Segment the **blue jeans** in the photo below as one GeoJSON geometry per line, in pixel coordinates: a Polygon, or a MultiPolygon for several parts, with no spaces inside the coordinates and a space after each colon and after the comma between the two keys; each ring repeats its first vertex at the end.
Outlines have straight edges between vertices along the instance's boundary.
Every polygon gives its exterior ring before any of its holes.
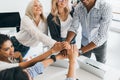
{"type": "MultiPolygon", "coordinates": [[[[104,43],[104,44],[99,47],[96,48],[90,51],[83,54],[85,56],[89,58],[91,57],[91,53],[94,53],[97,61],[102,62],[100,63],[105,63],[106,61],[106,54],[107,42],[104,43]]],[[[83,47],[83,46],[82,45],[82,47],[83,47]]]]}
{"type": "Polygon", "coordinates": [[[11,39],[12,42],[14,47],[15,51],[17,51],[21,52],[22,56],[23,57],[24,57],[30,48],[30,47],[25,46],[18,41],[15,37],[16,36],[12,36],[11,39]]]}

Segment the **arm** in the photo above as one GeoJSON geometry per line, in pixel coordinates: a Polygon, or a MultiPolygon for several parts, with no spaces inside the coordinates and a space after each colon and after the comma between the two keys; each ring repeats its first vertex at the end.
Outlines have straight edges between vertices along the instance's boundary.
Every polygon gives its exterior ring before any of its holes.
{"type": "Polygon", "coordinates": [[[71,49],[69,50],[68,51],[68,55],[69,63],[69,67],[67,76],[68,80],[69,80],[70,77],[70,80],[71,80],[75,79],[76,75],[76,65],[78,54],[78,50],[76,45],[71,45],[71,49]]]}
{"type": "Polygon", "coordinates": [[[70,60],[69,64],[68,75],[67,73],[67,78],[75,78],[76,74],[76,68],[75,63],[76,65],[76,60],[70,60]]]}
{"type": "Polygon", "coordinates": [[[37,57],[36,57],[29,61],[25,62],[23,62],[19,63],[19,66],[23,68],[26,68],[31,66],[38,62],[43,60],[48,57],[48,56],[52,54],[52,50],[51,49],[49,50],[43,54],[37,57]]]}
{"type": "Polygon", "coordinates": [[[98,32],[98,37],[97,35],[93,41],[92,41],[97,47],[102,45],[107,39],[108,29],[110,25],[110,23],[112,19],[112,13],[110,5],[104,3],[104,4],[101,9],[101,17],[102,15],[100,22],[100,26],[98,32]]]}
{"type": "Polygon", "coordinates": [[[50,13],[47,18],[47,21],[50,32],[52,38],[57,41],[62,41],[62,39],[60,33],[61,33],[60,30],[60,22],[58,18],[57,20],[58,24],[54,22],[56,21],[53,20],[53,15],[50,13]]]}
{"type": "Polygon", "coordinates": [[[56,41],[52,39],[45,34],[40,31],[35,25],[31,19],[28,17],[26,16],[22,19],[21,24],[21,29],[23,29],[29,33],[30,35],[35,37],[35,39],[41,41],[39,42],[43,42],[43,44],[44,44],[51,47],[52,46],[54,45],[56,41]]]}
{"type": "Polygon", "coordinates": [[[22,62],[23,60],[23,58],[20,52],[16,51],[18,52],[15,52],[14,57],[20,61],[18,62],[22,62]]]}
{"type": "Polygon", "coordinates": [[[67,35],[67,36],[66,40],[69,44],[75,36],[77,34],[73,33],[75,32],[69,31],[67,35]]]}
{"type": "Polygon", "coordinates": [[[81,48],[80,51],[81,49],[83,54],[97,47],[93,42],[90,42],[89,44],[81,48]]]}
{"type": "Polygon", "coordinates": [[[60,51],[63,49],[62,44],[59,42],[57,42],[51,49],[41,55],[37,57],[32,59],[32,60],[25,62],[23,62],[19,63],[19,66],[23,68],[26,68],[31,66],[40,61],[44,60],[45,59],[53,53],[60,51]]]}
{"type": "MultiPolygon", "coordinates": [[[[44,69],[45,68],[49,66],[50,64],[54,63],[54,60],[50,58],[46,59],[41,62],[36,63],[35,65],[26,69],[26,70],[32,78],[36,77],[38,75],[43,73],[44,69]]],[[[56,56],[55,57],[56,60],[62,59],[66,58],[60,54],[56,54],[58,55],[56,56]]]]}
{"type": "MultiPolygon", "coordinates": [[[[54,62],[53,59],[49,58],[47,59],[42,61],[42,63],[44,66],[44,68],[48,67],[50,65],[54,62]]],[[[65,59],[67,57],[65,56],[64,56],[60,53],[55,56],[56,60],[65,59]]]]}
{"type": "Polygon", "coordinates": [[[97,47],[102,45],[107,39],[108,28],[109,28],[110,23],[112,15],[111,8],[110,6],[106,4],[107,5],[102,6],[102,10],[101,8],[102,12],[102,17],[100,21],[100,26],[98,32],[98,36],[96,36],[94,40],[87,45],[81,48],[82,52],[84,53],[89,51],[97,47]]]}
{"type": "Polygon", "coordinates": [[[75,11],[73,15],[73,18],[72,23],[68,32],[67,36],[66,41],[70,43],[71,41],[76,35],[78,31],[77,31],[79,27],[80,22],[79,18],[80,18],[79,14],[80,16],[79,7],[78,5],[75,9],[75,11]]]}

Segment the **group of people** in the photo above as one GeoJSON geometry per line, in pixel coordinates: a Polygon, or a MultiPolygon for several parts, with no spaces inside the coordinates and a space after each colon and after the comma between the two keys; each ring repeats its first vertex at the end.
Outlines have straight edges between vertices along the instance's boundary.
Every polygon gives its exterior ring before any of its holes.
{"type": "Polygon", "coordinates": [[[12,43],[10,39],[7,35],[1,34],[0,35],[0,64],[0,80],[9,80],[7,79],[12,80],[31,80],[37,76],[38,75],[42,74],[44,69],[45,68],[54,62],[56,62],[56,60],[68,58],[69,60],[70,65],[69,66],[69,71],[67,75],[67,79],[65,80],[72,80],[70,79],[75,78],[75,70],[76,58],[78,55],[77,47],[75,45],[71,45],[71,48],[67,49],[68,53],[69,52],[68,56],[64,56],[60,53],[56,55],[53,55],[49,58],[47,57],[54,53],[60,51],[64,49],[63,44],[59,42],[58,42],[50,49],[46,52],[39,56],[34,58],[29,61],[23,62],[16,62],[17,58],[19,58],[19,56],[16,56],[14,52],[14,48],[12,43]]]}
{"type": "Polygon", "coordinates": [[[83,55],[90,58],[92,52],[95,53],[96,59],[96,60],[105,64],[106,58],[107,35],[112,15],[111,9],[110,5],[103,0],[80,0],[80,2],[74,7],[70,7],[70,1],[68,0],[51,0],[52,2],[51,11],[47,17],[46,19],[43,13],[43,8],[41,3],[37,0],[32,0],[28,5],[25,12],[25,16],[22,18],[21,22],[20,31],[13,36],[9,38],[7,35],[1,34],[0,35],[0,64],[2,64],[2,66],[0,66],[0,80],[7,80],[8,78],[11,80],[31,80],[38,75],[43,73],[44,68],[48,66],[54,62],[59,59],[63,59],[68,58],[69,60],[69,67],[67,76],[66,80],[76,80],[75,69],[76,60],[78,56],[83,55]],[[45,45],[49,46],[50,48],[48,51],[39,56],[34,58],[29,61],[23,62],[22,57],[24,57],[27,53],[30,48],[30,47],[35,46],[39,44],[39,42],[41,42],[45,45]],[[82,38],[81,43],[81,48],[77,50],[76,42],[75,38],[76,38],[79,26],[82,30],[80,38],[82,38]],[[48,29],[50,31],[51,39],[48,35],[48,29]],[[56,55],[51,55],[56,52],[60,52],[56,55]],[[18,74],[15,73],[17,72],[18,74]]]}

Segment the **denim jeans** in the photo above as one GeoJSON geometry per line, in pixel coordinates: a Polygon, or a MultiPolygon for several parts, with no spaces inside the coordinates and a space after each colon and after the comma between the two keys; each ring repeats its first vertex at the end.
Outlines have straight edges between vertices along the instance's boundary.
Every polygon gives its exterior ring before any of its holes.
{"type": "Polygon", "coordinates": [[[21,52],[22,56],[24,57],[30,48],[30,47],[25,46],[18,41],[15,37],[16,36],[12,36],[11,39],[12,42],[14,47],[15,51],[17,51],[21,52]]]}
{"type": "MultiPolygon", "coordinates": [[[[105,63],[106,61],[106,54],[107,42],[104,43],[104,44],[99,47],[96,48],[90,51],[83,54],[85,56],[89,58],[91,57],[91,53],[94,53],[97,61],[102,62],[100,63],[105,63]]],[[[83,48],[83,45],[82,46],[83,48]]]]}

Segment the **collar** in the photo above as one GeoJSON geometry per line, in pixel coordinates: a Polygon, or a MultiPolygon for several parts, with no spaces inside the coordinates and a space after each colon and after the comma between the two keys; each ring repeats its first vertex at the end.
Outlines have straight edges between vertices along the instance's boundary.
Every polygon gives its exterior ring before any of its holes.
{"type": "Polygon", "coordinates": [[[96,0],[95,5],[93,8],[99,9],[100,7],[101,0],[96,0]]]}

